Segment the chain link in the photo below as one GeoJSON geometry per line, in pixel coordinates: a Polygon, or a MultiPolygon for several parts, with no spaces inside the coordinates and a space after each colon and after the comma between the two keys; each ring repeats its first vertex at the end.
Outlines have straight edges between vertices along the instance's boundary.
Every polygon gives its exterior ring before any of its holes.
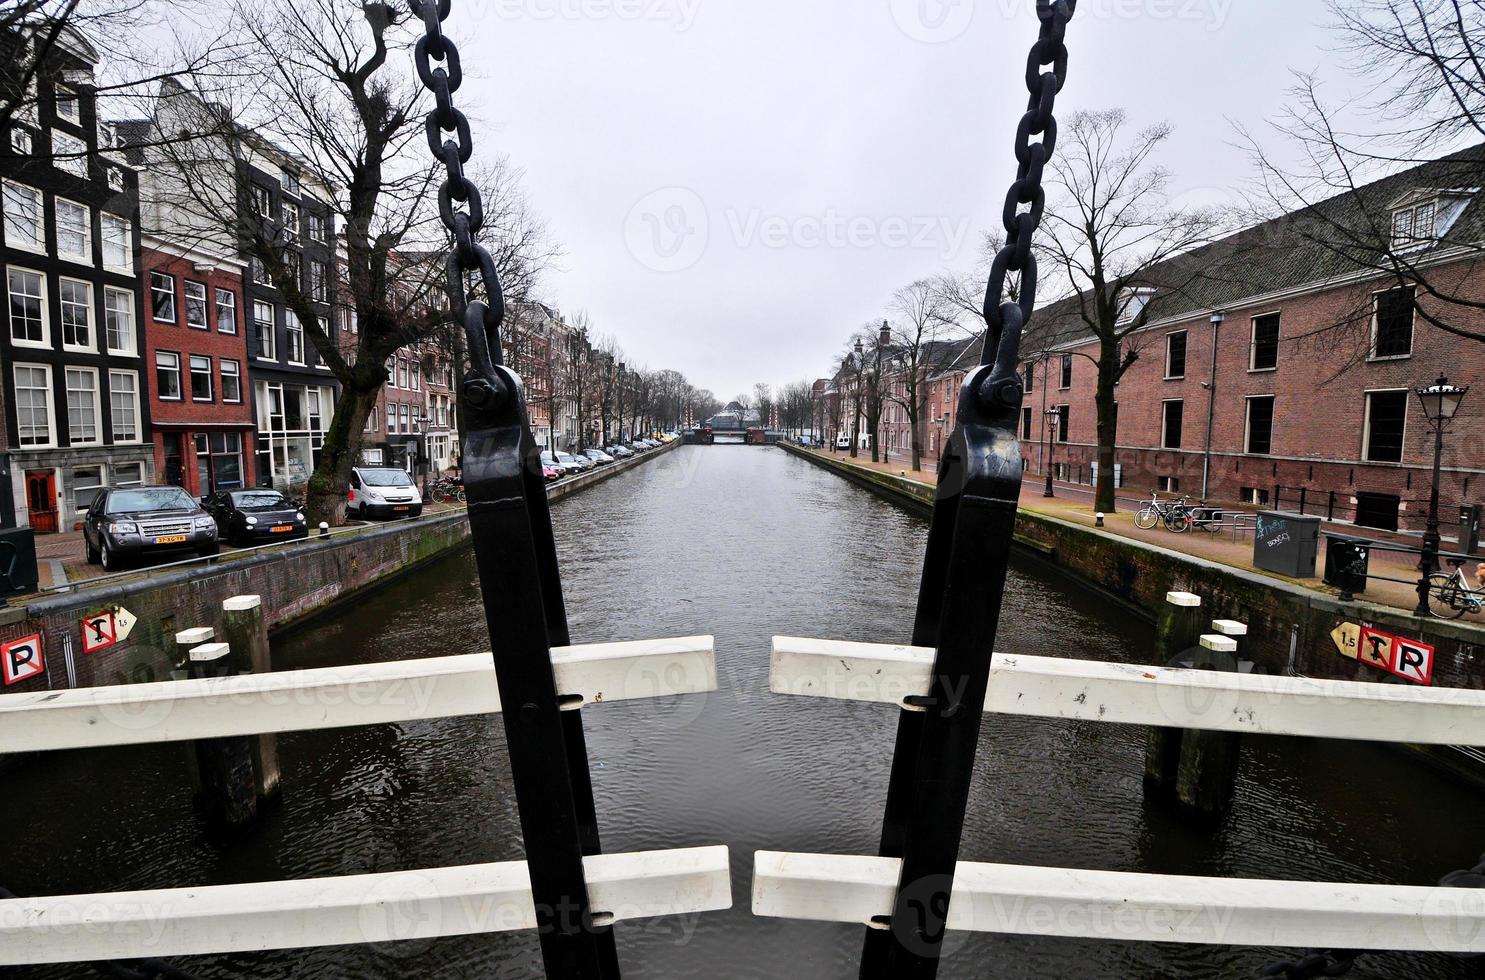
{"type": "Polygon", "coordinates": [[[1056,97],[1066,82],[1068,61],[1064,32],[1076,9],[1077,0],[1037,0],[1037,14],[1041,24],[1040,34],[1029,54],[1025,79],[1029,95],[1028,108],[1017,128],[1015,152],[1018,163],[1017,177],[1007,193],[1003,214],[1006,241],[993,260],[983,308],[988,331],[981,364],[996,364],[1005,370],[1014,367],[1022,331],[1033,315],[1037,293],[1037,261],[1032,249],[1034,235],[1041,222],[1045,206],[1045,192],[1042,186],[1044,168],[1056,149],[1057,125],[1054,113],[1056,97]],[[1010,272],[1020,273],[1018,299],[1010,300],[1005,282],[1010,272]],[[1030,141],[1034,135],[1042,138],[1034,144],[1030,141]]]}
{"type": "Polygon", "coordinates": [[[472,368],[488,385],[465,389],[472,397],[502,385],[493,368],[503,364],[500,328],[504,315],[504,298],[493,256],[475,239],[485,223],[480,191],[463,171],[474,153],[469,119],[454,105],[453,97],[463,82],[462,64],[458,48],[442,31],[442,22],[449,17],[453,0],[407,0],[412,14],[424,23],[424,35],[418,39],[415,50],[415,67],[422,84],[434,95],[435,105],[424,122],[430,152],[445,168],[445,178],[439,190],[438,203],[440,218],[452,236],[453,244],[446,261],[446,287],[453,314],[465,326],[472,368]],[[472,292],[468,289],[469,277],[475,276],[481,289],[472,292]]]}

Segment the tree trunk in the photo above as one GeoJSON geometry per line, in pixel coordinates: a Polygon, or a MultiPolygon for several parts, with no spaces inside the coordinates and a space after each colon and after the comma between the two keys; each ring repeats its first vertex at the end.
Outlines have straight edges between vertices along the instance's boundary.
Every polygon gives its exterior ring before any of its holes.
{"type": "Polygon", "coordinates": [[[861,418],[862,416],[862,405],[859,396],[855,402],[855,409],[853,418],[852,431],[849,453],[850,457],[854,459],[858,457],[858,450],[861,418]]]}
{"type": "Polygon", "coordinates": [[[1105,513],[1113,513],[1116,509],[1115,464],[1115,450],[1117,434],[1115,385],[1122,355],[1118,343],[1101,343],[1096,392],[1098,474],[1094,510],[1105,513]]]}
{"type": "Polygon", "coordinates": [[[345,490],[360,447],[367,419],[374,408],[380,386],[365,391],[347,387],[342,389],[341,402],[332,416],[330,428],[326,433],[319,460],[308,484],[305,509],[308,524],[312,527],[323,521],[337,527],[344,522],[346,499],[345,490]]]}
{"type": "Polygon", "coordinates": [[[913,472],[920,472],[922,468],[922,443],[920,428],[918,394],[914,385],[908,389],[908,399],[907,412],[910,429],[911,467],[913,472]]]}

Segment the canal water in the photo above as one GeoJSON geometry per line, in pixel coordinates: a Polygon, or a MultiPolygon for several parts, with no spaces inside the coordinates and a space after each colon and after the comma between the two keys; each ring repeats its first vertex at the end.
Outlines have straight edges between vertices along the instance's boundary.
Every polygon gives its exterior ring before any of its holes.
{"type": "MultiPolygon", "coordinates": [[[[908,639],[926,522],[776,449],[687,446],[554,507],[573,637],[578,643],[714,633],[722,688],[713,695],[602,706],[584,713],[605,850],[624,851],[723,843],[731,846],[735,908],[727,912],[619,926],[620,955],[631,978],[854,978],[861,928],[754,918],[748,912],[752,853],[760,849],[869,854],[876,845],[897,715],[888,707],[776,697],[766,693],[771,634],[901,642],[908,639]]],[[[60,754],[13,769],[0,783],[0,881],[22,894],[117,890],[352,874],[520,859],[520,837],[499,719],[477,718],[282,736],[283,802],[267,823],[245,842],[215,842],[193,815],[185,747],[162,746],[60,754]]],[[[1419,884],[1475,862],[1485,843],[1477,796],[1385,747],[1289,739],[1248,738],[1236,812],[1217,830],[1195,830],[1142,797],[1143,731],[1129,727],[995,717],[986,720],[962,853],[967,860],[1182,874],[1419,884]]],[[[293,668],[474,652],[488,647],[469,550],[463,549],[275,641],[276,664],[293,668]]],[[[1276,951],[951,934],[945,978],[1228,978],[1251,976],[1276,951]]],[[[516,934],[178,960],[203,978],[527,978],[541,975],[535,937],[516,934]]],[[[1150,626],[1051,572],[1020,564],[1013,569],[999,647],[1010,652],[1148,662],[1153,636],[1150,626]]],[[[1437,954],[1365,958],[1353,977],[1459,978],[1479,975],[1478,965],[1437,954]]],[[[94,975],[81,967],[12,970],[22,980],[94,975]]]]}

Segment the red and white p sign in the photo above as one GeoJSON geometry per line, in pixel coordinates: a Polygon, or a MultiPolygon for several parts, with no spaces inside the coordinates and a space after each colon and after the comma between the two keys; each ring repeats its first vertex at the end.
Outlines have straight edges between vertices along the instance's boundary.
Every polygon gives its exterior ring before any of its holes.
{"type": "Polygon", "coordinates": [[[45,668],[41,638],[39,633],[0,645],[0,676],[6,686],[22,682],[43,672],[45,668]]]}

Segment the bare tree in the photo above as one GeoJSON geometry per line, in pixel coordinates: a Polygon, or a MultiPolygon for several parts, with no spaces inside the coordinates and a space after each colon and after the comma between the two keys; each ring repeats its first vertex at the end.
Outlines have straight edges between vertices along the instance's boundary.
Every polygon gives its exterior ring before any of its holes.
{"type": "MultiPolygon", "coordinates": [[[[1336,275],[1372,273],[1392,278],[1401,288],[1414,290],[1416,316],[1431,327],[1470,341],[1485,342],[1479,314],[1485,307],[1477,284],[1485,270],[1485,254],[1476,228],[1453,222],[1474,190],[1485,184],[1485,150],[1458,147],[1485,137],[1485,25],[1479,0],[1331,0],[1328,4],[1351,72],[1368,87],[1362,99],[1346,102],[1328,101],[1315,76],[1299,75],[1289,107],[1270,132],[1283,149],[1276,153],[1254,131],[1240,130],[1260,173],[1251,201],[1257,218],[1276,218],[1268,231],[1274,247],[1311,248],[1312,264],[1328,266],[1336,275]],[[1404,188],[1387,179],[1426,163],[1426,170],[1404,188]]],[[[1331,349],[1339,338],[1350,343],[1350,367],[1371,353],[1373,309],[1369,290],[1356,305],[1309,331],[1331,349]]]]}
{"type": "Polygon", "coordinates": [[[1049,174],[1049,201],[1039,248],[1074,292],[1042,316],[1033,346],[1055,347],[1090,339],[1097,342],[1097,354],[1087,356],[1097,367],[1096,400],[1099,467],[1095,507],[1103,512],[1115,510],[1114,464],[1117,429],[1115,386],[1140,356],[1148,338],[1144,332],[1157,298],[1179,301],[1204,274],[1203,263],[1179,260],[1187,252],[1214,239],[1225,226],[1218,211],[1178,207],[1169,204],[1170,173],[1152,161],[1171,134],[1169,125],[1159,124],[1126,138],[1126,113],[1118,109],[1074,114],[1060,131],[1057,156],[1049,174]]]}
{"type": "MultiPolygon", "coordinates": [[[[428,160],[423,121],[430,99],[405,66],[416,35],[401,4],[347,0],[304,0],[296,4],[262,6],[242,0],[231,9],[233,34],[251,55],[238,71],[241,82],[203,94],[169,86],[155,110],[156,130],[175,136],[160,153],[178,199],[171,215],[177,226],[195,224],[205,236],[234,240],[264,270],[343,389],[306,493],[310,521],[343,519],[344,488],[369,414],[385,380],[382,365],[399,349],[432,334],[446,319],[442,267],[431,250],[441,251],[446,237],[437,216],[438,169],[428,160]],[[304,166],[303,182],[321,187],[342,234],[343,290],[339,299],[358,325],[354,347],[339,348],[289,245],[296,231],[258,211],[256,199],[242,186],[247,163],[277,153],[286,153],[304,166]],[[404,253],[427,257],[410,262],[404,253]]],[[[481,239],[491,249],[509,301],[522,299],[555,251],[519,192],[519,174],[502,161],[475,179],[486,205],[481,239]]]]}
{"type": "Polygon", "coordinates": [[[899,289],[894,294],[889,307],[895,318],[890,321],[890,355],[900,384],[887,388],[889,400],[902,406],[909,422],[912,471],[922,471],[922,418],[926,408],[926,387],[933,353],[946,329],[955,324],[959,310],[951,297],[958,287],[958,281],[945,276],[933,280],[921,279],[899,289]]]}

